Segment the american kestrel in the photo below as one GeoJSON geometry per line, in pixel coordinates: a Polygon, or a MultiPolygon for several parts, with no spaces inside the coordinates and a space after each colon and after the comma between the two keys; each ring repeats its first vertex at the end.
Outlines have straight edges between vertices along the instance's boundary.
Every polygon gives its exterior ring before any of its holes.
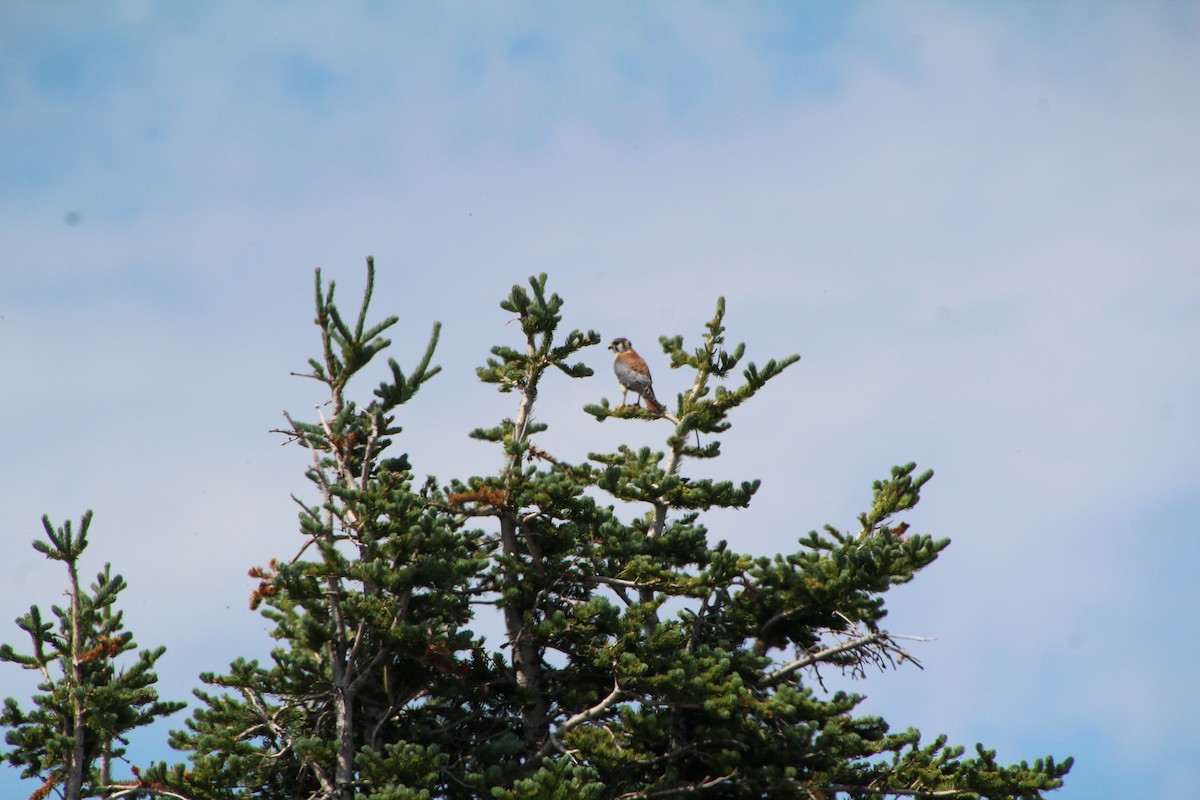
{"type": "Polygon", "coordinates": [[[628,391],[634,391],[638,396],[638,406],[643,398],[649,410],[658,413],[664,411],[664,406],[657,401],[652,388],[652,378],[646,362],[633,348],[628,339],[621,337],[613,340],[608,348],[615,353],[614,364],[614,372],[623,390],[622,406],[626,405],[628,391]]]}

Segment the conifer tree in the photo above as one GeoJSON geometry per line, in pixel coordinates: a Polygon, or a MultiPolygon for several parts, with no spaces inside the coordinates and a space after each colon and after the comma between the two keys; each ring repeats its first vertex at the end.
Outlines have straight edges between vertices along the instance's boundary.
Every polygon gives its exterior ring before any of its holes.
{"type": "Polygon", "coordinates": [[[287,435],[312,453],[308,475],[318,498],[311,503],[298,498],[302,544],[294,557],[250,571],[262,582],[251,601],[276,625],[272,635],[280,642],[269,665],[238,659],[226,675],[204,674],[200,679],[220,692],[196,692],[204,705],[173,739],[174,746],[194,753],[192,769],[158,770],[154,775],[191,797],[324,798],[343,800],[361,796],[396,798],[414,796],[407,787],[434,785],[458,739],[454,728],[472,692],[479,693],[482,681],[469,681],[483,655],[467,629],[471,585],[485,563],[473,533],[428,499],[429,487],[415,492],[406,456],[384,457],[400,429],[394,413],[440,370],[430,364],[440,331],[436,324],[420,363],[408,374],[389,358],[391,380],[384,381],[365,405],[347,395],[348,382],[390,343],[382,334],[399,321],[393,316],[368,326],[367,315],[374,284],[374,264],[369,259],[367,285],[356,322],[348,325],[335,304],[335,285],[316,276],[317,321],[322,349],[303,376],[323,384],[329,397],[311,422],[288,416],[287,435]]]}
{"type": "Polygon", "coordinates": [[[389,359],[389,376],[363,405],[354,399],[352,380],[390,344],[382,335],[397,319],[367,324],[375,271],[369,259],[367,285],[355,324],[346,324],[318,271],[315,296],[322,351],[305,376],[325,385],[330,399],[311,421],[288,417],[287,435],[311,452],[315,500],[299,500],[301,544],[293,558],[253,570],[261,582],[252,600],[275,625],[271,664],[237,660],[226,675],[205,674],[200,707],[172,743],[192,755],[192,767],[157,768],[154,779],[191,798],[454,798],[541,799],[931,797],[1038,798],[1061,783],[1071,760],[1001,765],[981,746],[971,758],[939,736],[926,745],[915,728],[894,734],[881,718],[854,715],[861,696],[822,690],[819,668],[858,672],[915,660],[883,626],[886,592],[934,562],[949,541],[912,532],[896,517],[914,506],[931,474],[907,463],[874,484],[870,505],[852,532],[830,527],[797,536],[797,550],[769,558],[738,553],[701,522],[708,509],[748,507],[760,484],[755,480],[725,481],[689,476],[689,465],[718,457],[736,411],[798,360],[797,356],[746,363],[744,345],[726,346],[724,301],[690,350],[679,336],[659,340],[672,367],[686,374],[688,387],[661,413],[599,401],[583,411],[605,425],[652,425],[664,435],[664,450],[622,447],[615,452],[552,453],[539,443],[536,404],[552,402],[558,381],[592,376],[579,354],[601,341],[595,331],[561,333],[564,303],[538,275],[502,300],[516,339],[494,347],[477,376],[513,400],[512,416],[469,434],[501,449],[498,473],[416,484],[407,455],[391,456],[401,406],[438,371],[431,363],[439,328],[410,374],[389,359]],[[477,630],[494,616],[502,641],[487,641],[477,630]]]}
{"type": "Polygon", "coordinates": [[[128,584],[106,564],[88,589],[82,587],[79,562],[86,548],[92,512],[86,512],[76,532],[69,521],[56,529],[47,517],[42,517],[47,541],[36,540],[32,546],[51,560],[63,562],[68,572],[67,607],[51,607],[58,624],[45,618],[36,604],[16,622],[30,637],[33,652],[21,655],[9,644],[0,645],[0,659],[39,673],[42,679],[31,710],[25,711],[14,698],[7,698],[0,714],[0,727],[9,728],[4,740],[12,748],[0,754],[11,766],[22,768],[22,777],[42,781],[34,797],[47,797],[53,792],[68,800],[106,795],[138,787],[141,782],[135,767],[133,781],[117,782],[113,776],[113,762],[123,760],[130,732],[183,708],[185,703],[161,701],[153,685],[158,679],[152,668],[166,649],[142,650],[132,665],[117,667],[121,655],[137,648],[132,633],[123,629],[122,613],[115,608],[119,594],[128,584]]]}

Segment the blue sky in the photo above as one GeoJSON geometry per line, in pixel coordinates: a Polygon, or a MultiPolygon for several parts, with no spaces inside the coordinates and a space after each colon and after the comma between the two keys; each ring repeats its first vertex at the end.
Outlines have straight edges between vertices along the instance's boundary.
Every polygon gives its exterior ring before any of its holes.
{"type": "MultiPolygon", "coordinates": [[[[849,527],[890,465],[915,460],[937,472],[911,522],[954,543],[939,562],[891,599],[893,632],[937,638],[915,649],[924,666],[871,677],[864,710],[968,745],[981,740],[1008,761],[1074,754],[1078,762],[1060,799],[1188,795],[1200,781],[1200,760],[1187,744],[1200,704],[1193,682],[1200,629],[1195,576],[1200,512],[1200,158],[1200,10],[1188,3],[296,4],[12,3],[0,8],[0,414],[11,422],[1,467],[0,640],[20,644],[15,616],[59,601],[64,576],[30,548],[44,512],[59,522],[95,508],[90,573],[109,560],[129,581],[125,615],[141,646],[167,645],[159,670],[164,696],[186,700],[199,672],[267,651],[266,625],[246,608],[249,566],[294,553],[298,541],[291,492],[304,492],[305,455],[267,432],[320,400],[314,388],[291,376],[316,349],[310,304],[313,267],[338,280],[347,302],[360,290],[366,254],[378,261],[377,312],[399,314],[394,357],[413,363],[435,319],[444,323],[440,376],[410,405],[403,443],[419,471],[446,478],[495,470],[497,455],[465,434],[513,413],[507,400],[474,380],[490,346],[512,340],[497,304],[510,286],[544,270],[566,302],[566,325],[630,338],[650,360],[660,398],[683,388],[653,345],[661,334],[697,338],[719,295],[727,297],[730,335],[760,361],[798,351],[804,357],[736,420],[713,475],[765,482],[751,510],[713,517],[713,534],[755,554],[791,550],[797,537],[826,523],[849,527]]],[[[598,376],[544,390],[539,409],[548,449],[572,460],[619,442],[661,446],[661,431],[594,424],[580,406],[615,394],[605,350],[587,356],[598,376]]],[[[27,694],[31,682],[12,668],[0,670],[0,696],[27,694]]],[[[151,759],[156,731],[133,750],[151,759]]],[[[5,767],[0,795],[19,791],[5,767]]]]}

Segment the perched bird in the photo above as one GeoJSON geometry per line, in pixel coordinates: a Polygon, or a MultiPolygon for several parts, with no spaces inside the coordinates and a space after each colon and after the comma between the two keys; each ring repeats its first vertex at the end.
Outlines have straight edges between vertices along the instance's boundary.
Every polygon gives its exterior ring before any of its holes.
{"type": "Polygon", "coordinates": [[[640,405],[641,400],[645,398],[647,409],[658,414],[664,410],[664,406],[657,401],[652,388],[652,378],[646,362],[633,348],[628,339],[621,337],[613,340],[608,348],[615,353],[614,364],[614,372],[623,390],[622,406],[626,405],[628,391],[634,391],[638,396],[638,402],[634,405],[640,405]]]}

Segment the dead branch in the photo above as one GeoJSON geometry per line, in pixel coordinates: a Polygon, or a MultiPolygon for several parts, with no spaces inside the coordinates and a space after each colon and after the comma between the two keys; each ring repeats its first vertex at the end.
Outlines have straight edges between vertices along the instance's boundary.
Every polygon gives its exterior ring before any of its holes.
{"type": "Polygon", "coordinates": [[[550,736],[540,749],[536,757],[537,761],[547,756],[556,749],[564,752],[568,752],[561,739],[562,735],[574,728],[584,723],[596,720],[615,704],[628,694],[620,688],[618,681],[614,677],[614,688],[611,693],[594,706],[576,714],[568,719],[560,725],[557,731],[551,731],[550,736]]]}
{"type": "Polygon", "coordinates": [[[885,643],[889,640],[889,635],[885,632],[877,632],[860,638],[850,640],[817,652],[791,662],[764,676],[759,682],[759,688],[769,688],[801,669],[850,651],[875,645],[885,643]]]}

